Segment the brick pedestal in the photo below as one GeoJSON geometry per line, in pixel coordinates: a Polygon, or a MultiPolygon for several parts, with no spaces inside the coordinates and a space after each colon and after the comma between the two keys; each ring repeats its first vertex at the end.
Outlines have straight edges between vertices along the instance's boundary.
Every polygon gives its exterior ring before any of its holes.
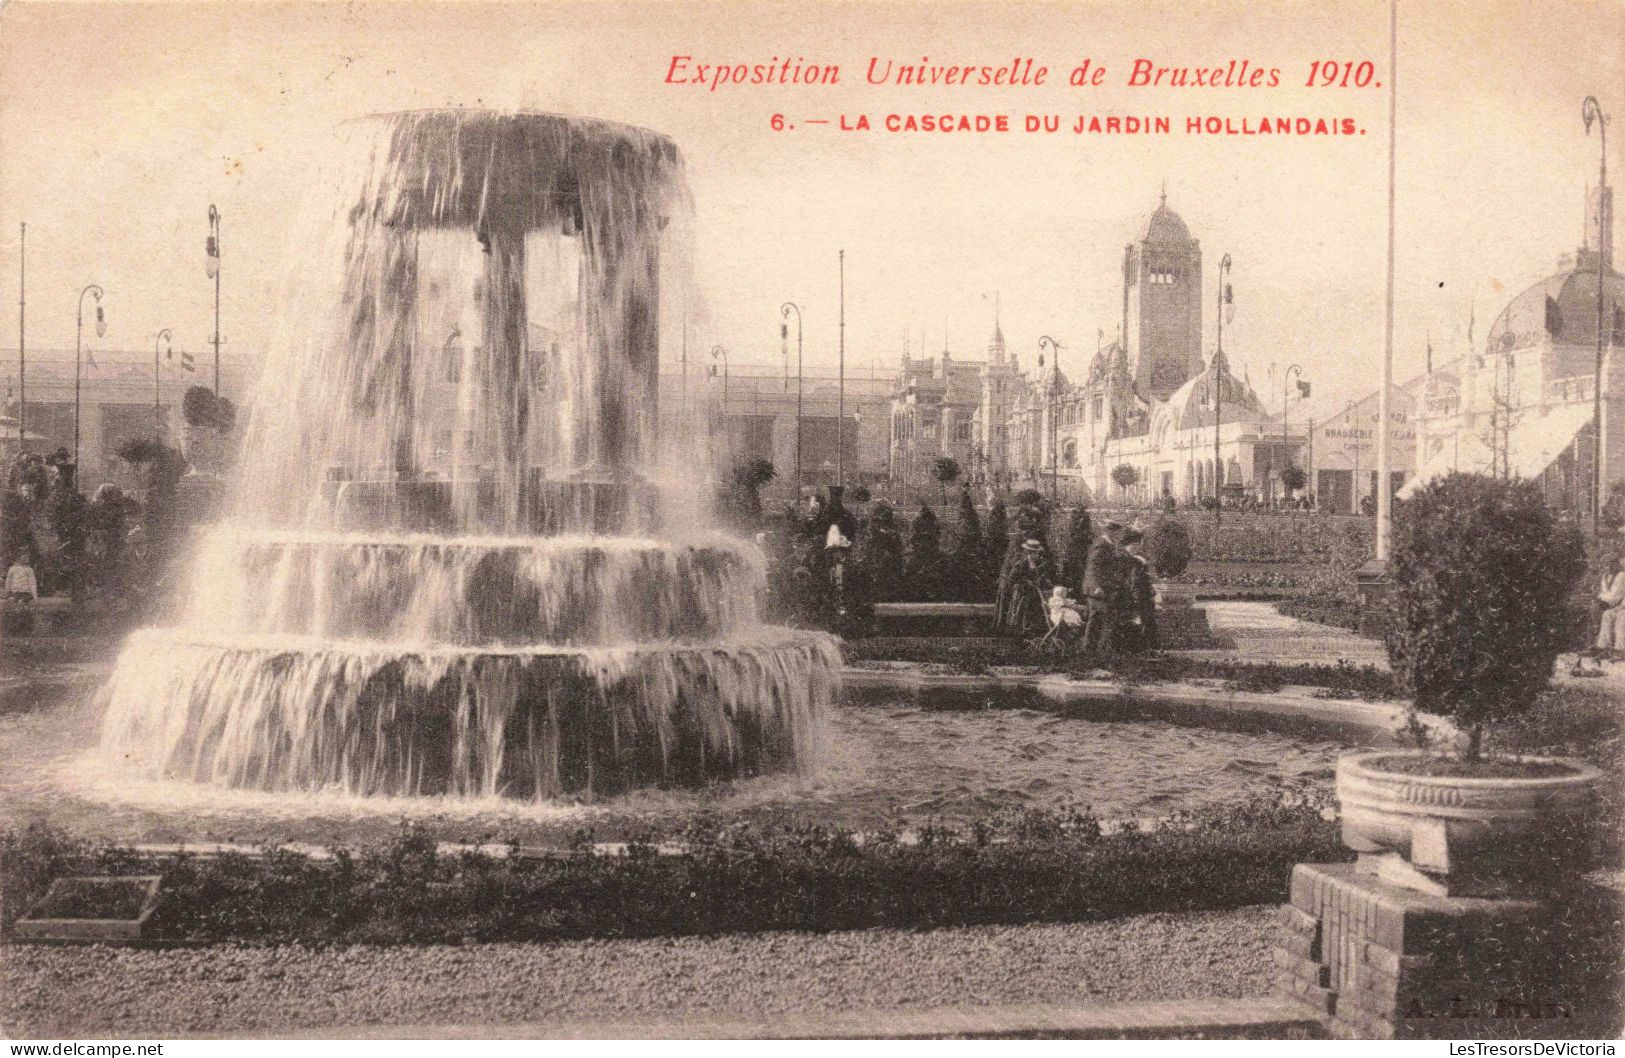
{"type": "Polygon", "coordinates": [[[1281,909],[1280,941],[1275,954],[1281,991],[1324,1017],[1332,1034],[1347,1038],[1615,1038],[1619,1035],[1620,894],[1585,886],[1545,900],[1435,897],[1384,882],[1355,864],[1299,865],[1293,871],[1290,905],[1281,909]]]}

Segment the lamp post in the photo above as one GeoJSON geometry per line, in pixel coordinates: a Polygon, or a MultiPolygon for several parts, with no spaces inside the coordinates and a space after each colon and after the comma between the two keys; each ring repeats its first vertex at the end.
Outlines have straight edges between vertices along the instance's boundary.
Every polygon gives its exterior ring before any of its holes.
{"type": "MultiPolygon", "coordinates": [[[[727,429],[729,375],[728,374],[728,359],[726,350],[718,344],[713,346],[710,355],[714,361],[720,360],[722,368],[723,391],[722,404],[723,425],[725,434],[727,429]]],[[[711,366],[711,377],[717,377],[717,366],[715,362],[711,366]]]]}
{"type": "Polygon", "coordinates": [[[161,384],[160,347],[166,343],[172,343],[172,332],[168,327],[159,331],[154,340],[154,441],[160,444],[163,442],[161,420],[161,384]]]}
{"type": "MultiPolygon", "coordinates": [[[[1296,364],[1291,364],[1283,375],[1282,444],[1281,449],[1284,460],[1286,455],[1288,442],[1288,406],[1291,376],[1293,372],[1297,372],[1302,386],[1302,368],[1296,364]]],[[[1285,502],[1287,489],[1283,478],[1282,485],[1282,498],[1285,502]]],[[[1284,463],[1283,472],[1290,463],[1284,463]]]]}
{"type": "Polygon", "coordinates": [[[802,309],[795,302],[786,302],[781,307],[781,346],[787,374],[788,354],[788,319],[793,310],[797,321],[797,387],[795,441],[795,471],[793,493],[799,504],[802,469],[802,443],[803,383],[802,364],[803,340],[802,309]]]}
{"type": "Polygon", "coordinates": [[[26,271],[26,222],[20,224],[19,260],[19,349],[18,456],[23,454],[25,446],[27,414],[26,397],[26,355],[25,351],[26,271]]]}
{"type": "Polygon", "coordinates": [[[1222,405],[1222,371],[1224,364],[1222,340],[1225,310],[1232,301],[1228,279],[1232,264],[1231,256],[1227,253],[1221,259],[1218,276],[1216,350],[1213,367],[1214,439],[1214,519],[1216,528],[1221,520],[1222,504],[1222,484],[1225,476],[1222,460],[1220,441],[1220,433],[1222,405]]]}
{"type": "Polygon", "coordinates": [[[1594,456],[1593,465],[1592,513],[1593,533],[1600,527],[1600,517],[1604,454],[1603,443],[1602,402],[1604,343],[1604,316],[1605,282],[1604,249],[1607,243],[1607,225],[1606,126],[1609,120],[1595,97],[1587,95],[1582,104],[1582,119],[1588,136],[1594,121],[1598,127],[1601,147],[1598,218],[1597,275],[1597,329],[1593,387],[1594,456]]]}
{"type": "Polygon", "coordinates": [[[1359,463],[1361,443],[1354,413],[1357,403],[1351,400],[1346,404],[1345,411],[1348,424],[1347,428],[1353,443],[1353,468],[1351,476],[1351,500],[1350,515],[1357,515],[1361,513],[1359,506],[1359,463]]]}
{"type": "Polygon", "coordinates": [[[209,234],[206,240],[206,274],[214,281],[214,332],[211,340],[214,348],[214,395],[218,398],[220,391],[220,347],[222,339],[220,333],[220,213],[212,203],[208,211],[209,234]]]}
{"type": "Polygon", "coordinates": [[[1039,337],[1038,344],[1040,351],[1040,366],[1042,366],[1042,351],[1047,344],[1050,348],[1053,361],[1049,389],[1050,444],[1052,459],[1052,481],[1051,496],[1052,508],[1058,504],[1058,439],[1057,405],[1059,389],[1059,352],[1062,346],[1048,335],[1039,337]]]}
{"type": "Polygon", "coordinates": [[[79,293],[76,324],[75,391],[74,432],[73,462],[76,486],[80,460],[81,419],[83,302],[86,294],[91,294],[96,304],[96,331],[98,337],[104,336],[106,327],[104,313],[101,304],[104,293],[100,285],[88,284],[79,293]]]}

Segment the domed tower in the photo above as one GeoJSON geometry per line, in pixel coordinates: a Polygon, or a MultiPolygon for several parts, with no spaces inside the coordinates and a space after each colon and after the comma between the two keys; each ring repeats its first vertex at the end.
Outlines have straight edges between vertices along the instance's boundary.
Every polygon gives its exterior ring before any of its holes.
{"type": "Polygon", "coordinates": [[[1139,242],[1126,245],[1124,257],[1123,335],[1138,391],[1149,399],[1164,400],[1187,380],[1203,371],[1201,352],[1201,251],[1182,219],[1166,205],[1165,191],[1139,242]]]}

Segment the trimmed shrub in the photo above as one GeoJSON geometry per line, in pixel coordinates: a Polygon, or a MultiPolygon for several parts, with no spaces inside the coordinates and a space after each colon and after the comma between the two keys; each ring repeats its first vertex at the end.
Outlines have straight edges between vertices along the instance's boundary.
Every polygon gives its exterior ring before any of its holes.
{"type": "Polygon", "coordinates": [[[1001,500],[996,500],[989,510],[982,534],[983,553],[979,567],[979,576],[985,592],[996,592],[1009,544],[1009,524],[1005,503],[1001,500]]]}
{"type": "Polygon", "coordinates": [[[946,487],[960,477],[961,467],[957,460],[950,456],[940,456],[933,461],[932,467],[933,477],[938,481],[942,491],[941,501],[945,508],[947,503],[946,494],[946,487]]]}
{"type": "Polygon", "coordinates": [[[900,598],[902,587],[901,575],[905,562],[905,551],[900,527],[892,507],[883,500],[874,504],[866,528],[855,545],[853,561],[868,587],[874,601],[893,601],[900,598]]]}
{"type": "Polygon", "coordinates": [[[952,593],[958,601],[981,601],[992,594],[981,575],[983,546],[980,519],[969,489],[964,488],[960,495],[952,556],[953,578],[952,593]]]}
{"type": "Polygon", "coordinates": [[[939,521],[927,505],[922,505],[911,526],[904,572],[904,589],[909,600],[938,601],[942,599],[944,569],[939,521]]]}
{"type": "Polygon", "coordinates": [[[1553,518],[1534,483],[1455,473],[1433,482],[1398,507],[1394,525],[1391,597],[1394,617],[1387,643],[1390,660],[1422,711],[1448,717],[1470,734],[1468,758],[1478,757],[1485,723],[1525,712],[1548,681],[1563,641],[1567,600],[1584,568],[1584,544],[1578,530],[1553,518]]]}
{"type": "Polygon", "coordinates": [[[1146,537],[1146,557],[1153,572],[1158,578],[1167,579],[1181,576],[1189,566],[1193,552],[1190,534],[1183,523],[1173,518],[1164,517],[1155,523],[1146,537]]]}
{"type": "Polygon", "coordinates": [[[1067,532],[1061,570],[1061,582],[1075,593],[1080,592],[1087,562],[1087,555],[1095,537],[1089,511],[1081,506],[1071,510],[1068,519],[1067,532]]]}

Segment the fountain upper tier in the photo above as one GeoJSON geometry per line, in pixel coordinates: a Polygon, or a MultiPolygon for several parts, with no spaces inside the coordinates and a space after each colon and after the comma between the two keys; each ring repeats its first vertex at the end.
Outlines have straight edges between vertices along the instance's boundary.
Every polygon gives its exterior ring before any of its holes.
{"type": "Polygon", "coordinates": [[[688,209],[680,156],[670,140],[651,132],[549,115],[428,110],[354,122],[334,158],[337,198],[313,220],[292,308],[257,392],[233,514],[249,524],[339,528],[399,527],[434,532],[647,532],[655,528],[648,475],[656,439],[663,245],[669,220],[688,209]]]}
{"type": "Polygon", "coordinates": [[[218,634],[318,636],[406,645],[618,645],[727,639],[757,626],[756,595],[763,574],[757,548],[719,535],[687,543],[622,537],[445,536],[255,530],[225,525],[208,532],[200,539],[190,627],[218,634]]]}

